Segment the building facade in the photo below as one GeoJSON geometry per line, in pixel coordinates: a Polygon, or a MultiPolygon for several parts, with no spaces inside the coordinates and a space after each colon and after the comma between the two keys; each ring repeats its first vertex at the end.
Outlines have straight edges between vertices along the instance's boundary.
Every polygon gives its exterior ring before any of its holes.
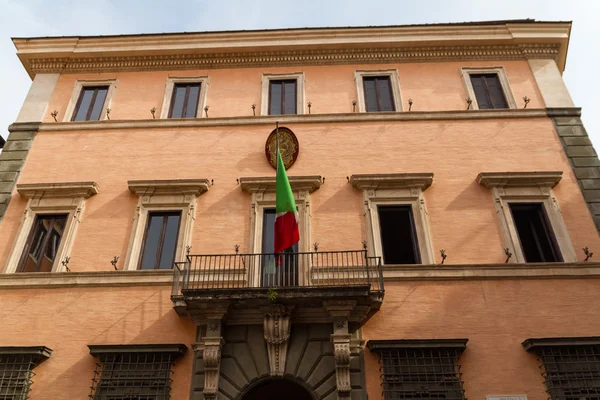
{"type": "Polygon", "coordinates": [[[479,23],[86,37],[14,38],[17,53],[33,82],[0,157],[0,305],[0,399],[276,399],[486,399],[597,399],[600,394],[600,280],[600,267],[592,253],[600,250],[600,164],[563,81],[571,23],[521,20],[479,23]],[[274,144],[277,131],[299,213],[300,243],[282,255],[272,254],[275,195],[274,144]]]}

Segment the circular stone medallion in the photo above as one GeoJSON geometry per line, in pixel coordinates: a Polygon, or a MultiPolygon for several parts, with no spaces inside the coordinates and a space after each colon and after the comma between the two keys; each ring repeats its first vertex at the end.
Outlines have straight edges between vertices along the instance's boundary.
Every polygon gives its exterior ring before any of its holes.
{"type": "MultiPolygon", "coordinates": [[[[287,171],[296,161],[299,153],[299,144],[296,136],[291,130],[285,127],[280,127],[278,131],[279,137],[279,146],[283,162],[287,171]]],[[[276,168],[276,130],[273,130],[267,139],[265,146],[265,152],[268,161],[273,168],[276,168]]]]}

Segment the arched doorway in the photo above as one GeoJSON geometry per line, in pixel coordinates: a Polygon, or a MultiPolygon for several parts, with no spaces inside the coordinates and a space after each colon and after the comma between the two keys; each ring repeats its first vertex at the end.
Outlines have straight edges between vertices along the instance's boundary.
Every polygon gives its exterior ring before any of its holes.
{"type": "Polygon", "coordinates": [[[285,394],[285,400],[314,400],[314,397],[301,385],[290,380],[284,379],[269,379],[256,385],[249,390],[246,394],[242,396],[242,400],[281,400],[285,394]]]}

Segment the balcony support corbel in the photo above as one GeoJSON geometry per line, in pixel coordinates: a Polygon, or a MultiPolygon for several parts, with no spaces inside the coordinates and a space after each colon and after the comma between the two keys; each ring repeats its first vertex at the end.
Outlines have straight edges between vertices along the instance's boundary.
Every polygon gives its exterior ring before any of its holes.
{"type": "Polygon", "coordinates": [[[351,336],[348,329],[348,319],[358,303],[354,300],[345,300],[341,301],[324,301],[324,307],[329,313],[333,320],[333,333],[330,337],[334,347],[334,358],[336,369],[336,376],[337,396],[338,400],[349,400],[351,396],[350,359],[351,354],[350,347],[351,336]]]}
{"type": "Polygon", "coordinates": [[[289,339],[291,331],[291,308],[287,308],[283,305],[279,304],[274,304],[265,310],[264,323],[264,338],[267,344],[270,371],[270,375],[280,377],[284,375],[286,362],[289,339]]]}

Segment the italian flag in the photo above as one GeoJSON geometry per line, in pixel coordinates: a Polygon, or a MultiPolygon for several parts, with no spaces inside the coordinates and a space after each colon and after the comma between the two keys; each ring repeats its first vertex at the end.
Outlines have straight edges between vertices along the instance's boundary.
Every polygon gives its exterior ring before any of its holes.
{"type": "Polygon", "coordinates": [[[276,185],[276,218],[274,226],[274,253],[278,254],[291,247],[299,241],[298,214],[292,190],[290,185],[279,149],[277,147],[277,162],[276,185]]]}

